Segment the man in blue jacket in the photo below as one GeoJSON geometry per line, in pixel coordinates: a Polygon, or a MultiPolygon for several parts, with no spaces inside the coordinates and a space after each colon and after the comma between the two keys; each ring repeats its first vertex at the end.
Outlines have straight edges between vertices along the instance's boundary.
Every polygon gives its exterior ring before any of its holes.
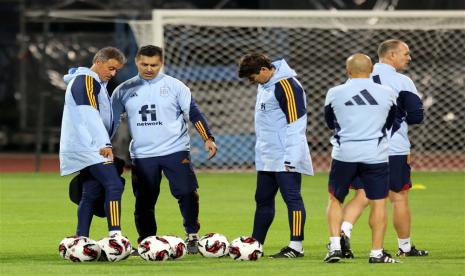
{"type": "Polygon", "coordinates": [[[106,47],[101,49],[95,54],[91,68],[82,67],[70,69],[69,74],[65,75],[64,79],[67,84],[62,122],[59,157],[60,161],[60,172],[61,176],[79,172],[82,183],[82,196],[78,209],[78,222],[76,235],[88,237],[95,206],[101,194],[105,193],[105,204],[104,208],[108,223],[109,235],[121,234],[120,220],[121,214],[121,197],[123,190],[123,185],[113,163],[113,155],[110,137],[113,126],[113,121],[110,100],[106,87],[109,80],[113,78],[126,61],[124,54],[116,48],[106,47]]]}
{"type": "Polygon", "coordinates": [[[247,78],[253,84],[258,84],[258,91],[255,109],[255,129],[256,133],[255,162],[257,173],[257,184],[255,196],[256,209],[252,236],[263,244],[274,217],[275,211],[275,196],[279,189],[287,206],[290,232],[290,244],[270,258],[295,258],[304,256],[304,251],[302,245],[306,215],[304,203],[301,194],[301,174],[313,175],[313,170],[309,147],[306,137],[307,114],[306,107],[306,97],[304,89],[296,78],[296,73],[283,59],[272,62],[265,54],[252,53],[244,56],[240,59],[238,72],[239,78],[247,78]]]}
{"type": "Polygon", "coordinates": [[[329,263],[338,262],[343,256],[340,233],[343,214],[343,202],[349,190],[349,186],[357,178],[361,179],[365,184],[363,188],[370,203],[371,209],[369,222],[372,232],[372,247],[369,260],[370,263],[393,263],[398,262],[383,250],[387,216],[386,207],[386,198],[388,194],[389,184],[388,143],[387,132],[392,126],[396,112],[396,96],[394,91],[389,87],[377,84],[371,80],[370,76],[373,66],[370,58],[364,54],[358,53],[349,57],[346,62],[346,70],[349,78],[344,84],[333,87],[328,91],[325,101],[325,120],[328,127],[335,131],[330,141],[333,147],[331,168],[328,183],[329,201],[327,211],[330,239],[327,256],[323,260],[329,263]]]}
{"type": "MultiPolygon", "coordinates": [[[[410,144],[408,133],[409,126],[422,123],[424,116],[421,96],[410,77],[399,72],[406,70],[411,60],[409,47],[405,42],[395,39],[390,39],[381,43],[378,48],[379,62],[375,64],[371,77],[374,82],[391,87],[396,93],[397,110],[395,123],[391,132],[389,143],[390,190],[389,196],[393,209],[393,222],[398,238],[398,247],[397,256],[418,257],[426,256],[430,253],[426,250],[417,249],[411,242],[411,214],[408,202],[408,192],[412,185],[411,181],[410,154],[410,144]]],[[[346,206],[344,212],[344,220],[341,227],[341,233],[344,257],[353,257],[349,241],[353,226],[368,203],[363,187],[363,183],[358,179],[351,185],[356,191],[356,195],[346,206]]]]}
{"type": "Polygon", "coordinates": [[[184,226],[187,236],[187,246],[188,252],[194,254],[198,252],[198,233],[200,226],[198,219],[199,211],[199,196],[197,192],[198,184],[191,162],[190,153],[190,140],[187,121],[191,121],[205,143],[205,148],[209,153],[209,159],[216,155],[217,148],[205,117],[201,112],[196,103],[189,88],[179,80],[160,72],[163,65],[163,48],[151,45],[140,47],[135,60],[138,71],[138,75],[124,82],[116,88],[112,96],[112,103],[115,121],[118,125],[121,113],[126,112],[128,116],[129,128],[132,139],[130,143],[130,153],[132,161],[132,180],[133,190],[136,198],[134,215],[139,238],[139,242],[145,238],[157,234],[157,226],[155,216],[155,207],[160,191],[160,185],[162,177],[162,171],[168,179],[171,193],[177,199],[184,222],[184,226]]]}

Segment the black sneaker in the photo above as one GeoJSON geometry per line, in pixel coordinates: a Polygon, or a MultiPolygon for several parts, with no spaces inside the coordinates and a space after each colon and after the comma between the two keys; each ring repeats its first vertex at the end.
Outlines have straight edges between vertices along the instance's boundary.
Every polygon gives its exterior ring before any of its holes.
{"type": "Polygon", "coordinates": [[[405,252],[401,249],[399,248],[396,255],[399,256],[407,256],[405,257],[414,256],[428,256],[429,252],[426,250],[419,250],[414,247],[416,246],[412,246],[410,251],[409,252],[405,252]]]}
{"type": "Polygon", "coordinates": [[[273,255],[269,256],[269,258],[295,258],[304,257],[304,253],[303,251],[301,252],[295,250],[289,247],[285,247],[281,249],[281,251],[273,255]]]}
{"type": "Polygon", "coordinates": [[[351,259],[354,258],[354,255],[351,249],[350,243],[350,239],[343,233],[341,233],[341,238],[340,242],[342,255],[343,258],[351,259]]]}
{"type": "Polygon", "coordinates": [[[198,245],[198,234],[188,234],[188,236],[186,239],[186,245],[188,254],[196,254],[199,252],[198,245]]]}
{"type": "Polygon", "coordinates": [[[342,251],[340,250],[336,250],[332,251],[328,251],[328,252],[325,258],[324,257],[324,262],[329,263],[334,263],[339,261],[343,258],[342,251]]]}
{"type": "Polygon", "coordinates": [[[392,258],[390,254],[383,250],[381,255],[377,257],[370,257],[369,259],[369,263],[399,263],[399,261],[397,260],[392,258]]]}

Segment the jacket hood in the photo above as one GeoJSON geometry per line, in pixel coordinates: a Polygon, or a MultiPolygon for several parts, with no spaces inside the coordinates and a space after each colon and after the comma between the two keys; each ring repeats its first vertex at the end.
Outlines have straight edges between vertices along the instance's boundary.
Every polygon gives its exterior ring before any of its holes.
{"type": "Polygon", "coordinates": [[[68,74],[64,75],[63,79],[65,82],[67,84],[78,75],[90,75],[98,81],[100,82],[100,80],[97,74],[93,71],[86,67],[80,67],[76,68],[71,68],[68,70],[68,74]]]}
{"type": "Polygon", "coordinates": [[[267,83],[263,84],[264,87],[269,87],[280,81],[280,80],[289,78],[294,77],[297,75],[295,71],[288,66],[287,62],[283,59],[272,62],[275,68],[275,71],[272,77],[267,83]]]}

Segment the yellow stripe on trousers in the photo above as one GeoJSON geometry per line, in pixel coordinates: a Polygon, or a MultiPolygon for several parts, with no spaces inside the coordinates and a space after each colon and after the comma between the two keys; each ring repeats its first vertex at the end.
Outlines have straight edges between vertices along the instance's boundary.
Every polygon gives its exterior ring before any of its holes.
{"type": "Polygon", "coordinates": [[[114,215],[114,206],[113,201],[110,201],[110,215],[111,225],[114,226],[115,226],[114,215]]]}
{"type": "Polygon", "coordinates": [[[301,236],[302,230],[302,215],[301,211],[293,211],[293,225],[292,236],[301,236]]]}
{"type": "Polygon", "coordinates": [[[118,201],[110,201],[110,215],[111,225],[114,226],[118,226],[120,222],[119,221],[119,206],[118,201]]]}

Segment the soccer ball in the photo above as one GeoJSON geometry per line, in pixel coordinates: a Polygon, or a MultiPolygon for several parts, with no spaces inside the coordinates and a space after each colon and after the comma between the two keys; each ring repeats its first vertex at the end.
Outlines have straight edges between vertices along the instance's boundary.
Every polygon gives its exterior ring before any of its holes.
{"type": "Polygon", "coordinates": [[[169,244],[171,249],[170,252],[170,257],[173,259],[180,259],[184,257],[187,253],[187,248],[185,242],[180,237],[174,236],[165,235],[165,236],[160,237],[168,241],[169,244]]]}
{"type": "Polygon", "coordinates": [[[165,239],[161,237],[155,236],[150,236],[141,241],[138,248],[138,252],[141,258],[147,261],[164,261],[170,258],[171,248],[169,242],[165,239]]]}
{"type": "MultiPolygon", "coordinates": [[[[97,242],[86,237],[76,237],[69,241],[66,237],[64,246],[67,247],[67,251],[65,254],[65,258],[70,260],[73,262],[86,262],[98,260],[101,254],[101,250],[97,242]]],[[[60,246],[61,248],[61,243],[60,246]]]]}
{"type": "Polygon", "coordinates": [[[64,259],[69,259],[69,256],[70,252],[69,248],[73,246],[79,240],[78,238],[77,240],[78,236],[69,236],[67,237],[66,237],[60,242],[59,247],[59,255],[64,259]]]}
{"type": "Polygon", "coordinates": [[[262,244],[254,238],[252,237],[241,236],[232,241],[229,250],[229,256],[235,260],[248,260],[253,261],[257,260],[263,256],[262,244]]]}
{"type": "Polygon", "coordinates": [[[114,262],[120,261],[125,259],[129,257],[131,253],[132,249],[130,242],[127,238],[120,235],[111,235],[113,236],[103,238],[97,242],[100,247],[102,252],[102,259],[107,261],[114,262]]]}
{"type": "Polygon", "coordinates": [[[199,239],[199,245],[198,243],[199,252],[205,257],[222,257],[228,254],[229,243],[227,239],[224,235],[216,233],[210,233],[203,236],[199,239]]]}

